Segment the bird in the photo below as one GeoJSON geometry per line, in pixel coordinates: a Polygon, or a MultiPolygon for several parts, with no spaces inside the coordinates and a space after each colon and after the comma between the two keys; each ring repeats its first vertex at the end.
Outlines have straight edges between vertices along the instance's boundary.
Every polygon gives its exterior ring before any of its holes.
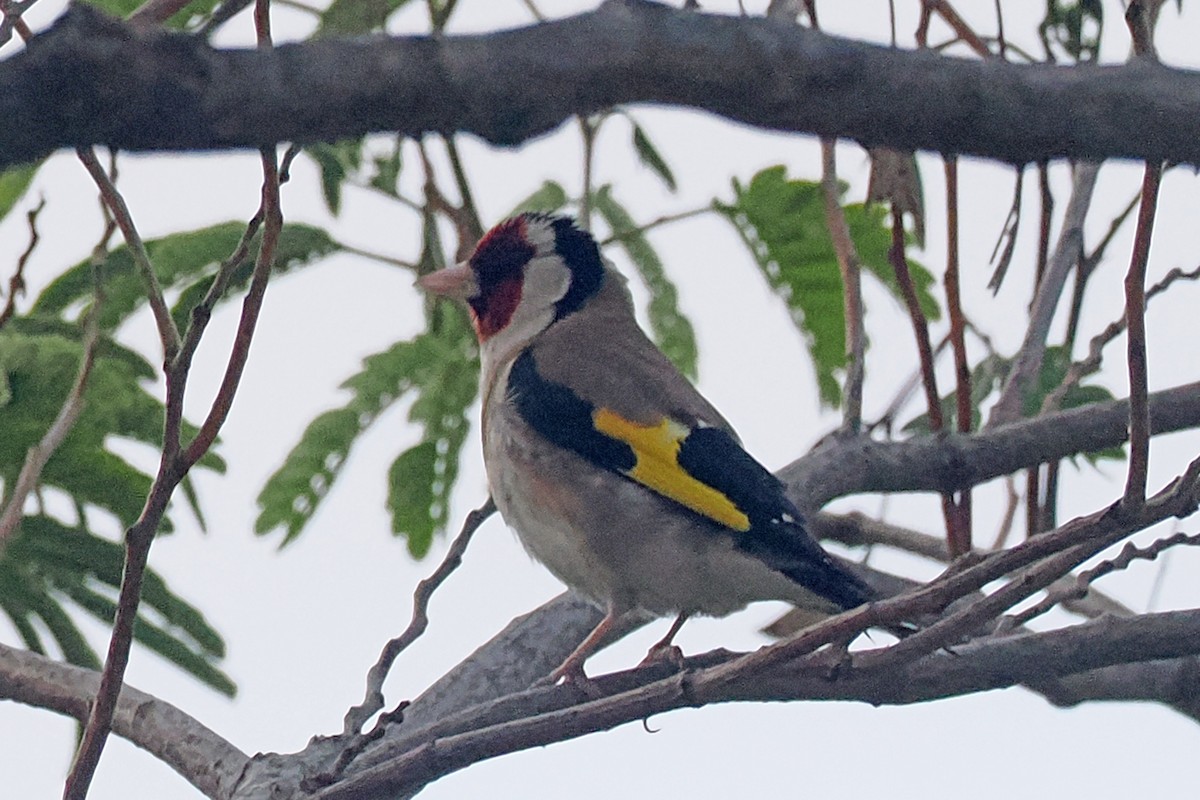
{"type": "Polygon", "coordinates": [[[530,555],[566,585],[604,610],[604,618],[549,677],[549,682],[588,682],[584,664],[623,615],[637,611],[676,619],[648,657],[678,655],[671,642],[683,623],[693,615],[724,616],[759,600],[780,600],[826,615],[857,607],[875,598],[872,588],[818,545],[779,480],[744,449],[732,427],[642,331],[625,278],[602,254],[593,236],[568,216],[529,212],[504,220],[482,236],[467,261],[423,275],[417,282],[426,292],[466,302],[480,347],[483,454],[489,489],[496,506],[530,555]]]}

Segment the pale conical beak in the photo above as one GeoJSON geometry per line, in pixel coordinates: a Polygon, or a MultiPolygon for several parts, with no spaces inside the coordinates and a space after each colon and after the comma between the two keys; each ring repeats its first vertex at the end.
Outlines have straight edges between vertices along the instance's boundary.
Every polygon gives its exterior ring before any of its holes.
{"type": "Polygon", "coordinates": [[[438,295],[461,300],[466,300],[478,294],[478,286],[475,279],[474,272],[468,263],[464,262],[452,267],[446,268],[424,275],[417,280],[417,285],[426,291],[438,295]]]}

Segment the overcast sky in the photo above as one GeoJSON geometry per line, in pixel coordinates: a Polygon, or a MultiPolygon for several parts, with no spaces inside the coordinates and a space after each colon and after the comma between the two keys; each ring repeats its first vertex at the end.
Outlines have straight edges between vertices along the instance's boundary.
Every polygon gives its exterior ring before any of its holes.
{"type": "MultiPolygon", "coordinates": [[[[202,534],[187,514],[177,514],[179,532],[156,543],[150,562],[228,638],[226,669],[240,686],[237,700],[226,701],[140,648],[134,651],[127,682],[181,707],[247,752],[300,750],[311,736],[337,732],[382,644],[407,624],[413,585],[437,564],[446,542],[419,564],[391,534],[383,506],[387,464],[416,437],[403,402],[383,416],[351,455],[339,483],[297,543],[278,552],[279,538],[254,536],[255,496],[310,419],[346,399],[337,387],[369,354],[422,329],[421,304],[409,273],[362,258],[342,255],[271,285],[241,391],[221,438],[229,474],[198,478],[210,531],[202,534]]],[[[1035,785],[1039,796],[1177,795],[1194,786],[1195,723],[1153,705],[1112,704],[1057,711],[1037,696],[1017,689],[907,708],[877,708],[847,703],[724,706],[676,712],[637,725],[476,765],[431,785],[423,797],[599,798],[656,796],[727,797],[736,792],[791,797],[827,795],[1008,798],[1035,785]]],[[[652,236],[699,334],[701,388],[738,429],[750,450],[772,469],[784,465],[837,425],[837,415],[819,408],[811,369],[781,303],[769,294],[733,231],[722,219],[706,216],[658,230],[652,236]]],[[[600,132],[597,183],[609,182],[642,221],[730,196],[729,181],[782,162],[795,177],[818,177],[817,147],[811,138],[757,133],[692,112],[634,109],[677,173],[681,190],[670,195],[631,153],[628,124],[615,118],[600,132]]],[[[413,696],[511,620],[562,591],[555,579],[528,558],[498,518],[479,532],[461,568],[435,598],[428,635],[398,661],[387,688],[389,703],[413,696]]],[[[145,238],[251,215],[259,201],[258,158],[246,155],[123,156],[120,185],[145,238]]],[[[962,248],[966,310],[1008,355],[1019,344],[1034,249],[1032,212],[1007,281],[997,299],[986,290],[990,254],[1011,200],[1012,171],[969,160],[962,165],[962,248]]],[[[89,253],[100,231],[94,188],[73,155],[54,156],[17,212],[0,225],[0,277],[6,279],[26,239],[23,209],[45,196],[41,244],[26,275],[34,290],[89,253]]],[[[481,212],[490,223],[549,177],[574,190],[580,185],[580,143],[575,127],[514,150],[497,152],[470,138],[462,146],[481,212]]],[[[286,219],[327,225],[341,241],[406,260],[418,255],[418,222],[410,212],[365,193],[347,190],[339,219],[327,218],[310,161],[301,158],[282,194],[286,219]]],[[[0,703],[0,785],[6,798],[57,797],[74,744],[75,723],[43,711],[0,703]]],[[[866,416],[878,414],[915,364],[908,322],[875,285],[867,285],[871,340],[866,416]]],[[[1151,279],[1200,261],[1200,197],[1195,177],[1175,171],[1166,179],[1150,267],[1151,279]]],[[[1153,307],[1150,323],[1152,389],[1196,380],[1194,343],[1195,288],[1187,285],[1153,307]]],[[[154,759],[114,736],[97,773],[92,799],[199,797],[189,785],[154,759]]],[[[690,621],[677,641],[687,651],[755,648],[766,641],[756,630],[781,612],[780,604],[761,604],[723,621],[690,621]]],[[[237,315],[233,304],[218,312],[195,363],[187,411],[199,419],[219,381],[237,315]]],[[[1124,466],[1109,463],[1101,469],[1064,467],[1063,517],[1093,511],[1119,494],[1124,466]]],[[[827,30],[886,42],[887,2],[821,3],[827,30]]],[[[856,498],[838,503],[934,533],[942,526],[935,497],[856,498]]],[[[1084,337],[1120,316],[1128,232],[1097,278],[1084,337]]],[[[944,256],[942,165],[923,156],[928,250],[915,256],[940,274],[944,256]]],[[[463,0],[450,31],[489,30],[530,21],[520,0],[463,0]]],[[[1090,227],[1093,241],[1139,185],[1139,166],[1105,166],[1090,227]]],[[[1197,604],[1196,554],[1181,551],[1170,558],[1155,608],[1197,604]]],[[[486,496],[476,431],[472,432],[454,498],[454,526],[486,496]]],[[[1169,63],[1195,66],[1196,17],[1181,21],[1170,3],[1158,38],[1169,63]]],[[[1155,443],[1150,483],[1160,487],[1196,453],[1198,438],[1187,434],[1155,443]]],[[[661,621],[594,658],[590,671],[629,668],[666,629],[661,621]]],[[[1159,563],[1116,576],[1104,586],[1134,609],[1146,608],[1159,563]]],[[[1006,31],[1029,45],[1041,3],[1007,3],[1006,31]]],[[[975,522],[983,540],[995,531],[1003,492],[993,485],[979,492],[975,522]]],[[[838,164],[856,202],[865,190],[865,153],[847,145],[838,164]]],[[[1105,55],[1120,60],[1127,47],[1119,3],[1109,2],[1105,55]]],[[[151,319],[143,313],[122,330],[122,338],[155,359],[151,319]]],[[[277,39],[301,38],[311,26],[304,14],[280,8],[275,15],[277,39]]],[[[244,14],[216,37],[223,46],[252,42],[252,23],[244,14]]],[[[415,3],[394,22],[394,32],[423,31],[422,3],[415,3]]],[[[933,565],[895,558],[878,562],[921,578],[936,574],[933,565]]],[[[903,45],[910,46],[915,2],[898,2],[903,45]]],[[[965,3],[981,31],[991,31],[992,3],[965,3]]],[[[43,0],[25,18],[42,28],[62,4],[43,0]]],[[[588,9],[595,2],[541,2],[551,17],[588,9]]],[[[150,469],[155,454],[124,447],[120,452],[150,469]]],[[[1119,369],[1105,378],[1115,395],[1127,393],[1119,369]]],[[[737,3],[708,0],[705,8],[736,12],[737,3]]],[[[105,631],[88,624],[98,651],[104,649],[105,631]]],[[[1062,165],[1053,170],[1056,188],[1069,185],[1062,165]]],[[[0,619],[0,641],[19,641],[0,619]]],[[[766,1],[745,3],[760,14],[766,1]]]]}

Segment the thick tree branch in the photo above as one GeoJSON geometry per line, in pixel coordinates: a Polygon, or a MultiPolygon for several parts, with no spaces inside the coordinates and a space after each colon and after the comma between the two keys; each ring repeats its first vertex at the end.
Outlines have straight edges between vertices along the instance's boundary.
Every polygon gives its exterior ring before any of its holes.
{"type": "MultiPolygon", "coordinates": [[[[896,442],[875,441],[868,438],[830,440],[825,447],[803,456],[779,472],[791,495],[804,508],[818,508],[836,497],[869,492],[958,491],[1028,467],[1086,452],[1095,452],[1127,441],[1128,401],[1119,399],[1017,422],[971,435],[947,434],[896,442]]],[[[1149,398],[1151,432],[1157,435],[1200,426],[1200,382],[1152,393],[1149,398]]]]}
{"type": "Polygon", "coordinates": [[[552,22],[484,35],[313,41],[266,50],[213,50],[199,38],[132,28],[81,5],[73,8],[54,26],[0,66],[0,165],[26,161],[60,147],[100,144],[134,150],[224,149],[293,141],[331,140],[385,130],[415,137],[427,132],[471,132],[495,144],[514,145],[553,129],[566,120],[625,103],[653,103],[704,110],[757,127],[853,139],[865,144],[978,155],[1018,163],[1061,157],[1088,158],[1120,157],[1200,163],[1200,140],[1193,135],[1200,112],[1200,75],[1140,60],[1121,66],[1013,65],[997,59],[974,61],[862,44],[768,19],[700,14],[632,0],[611,0],[596,11],[552,22]]]}
{"type": "MultiPolygon", "coordinates": [[[[209,798],[229,798],[249,760],[248,756],[199,722],[172,705],[125,685],[121,691],[112,722],[113,732],[150,753],[177,772],[209,798]]],[[[98,690],[99,672],[62,663],[49,658],[0,643],[0,698],[55,711],[82,722],[87,720],[91,702],[98,690]]]]}

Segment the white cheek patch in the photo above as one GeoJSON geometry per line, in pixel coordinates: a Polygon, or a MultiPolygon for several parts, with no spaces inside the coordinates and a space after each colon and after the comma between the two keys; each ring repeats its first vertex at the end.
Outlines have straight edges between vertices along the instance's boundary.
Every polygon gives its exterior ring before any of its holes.
{"type": "Polygon", "coordinates": [[[554,255],[535,257],[526,265],[522,298],[522,305],[529,304],[540,310],[555,304],[566,294],[571,282],[571,273],[563,264],[560,258],[554,255]]]}
{"type": "Polygon", "coordinates": [[[568,291],[571,281],[571,273],[557,256],[536,256],[526,265],[520,300],[507,325],[486,340],[483,353],[485,360],[499,362],[526,345],[553,322],[557,314],[556,305],[568,291]]]}

